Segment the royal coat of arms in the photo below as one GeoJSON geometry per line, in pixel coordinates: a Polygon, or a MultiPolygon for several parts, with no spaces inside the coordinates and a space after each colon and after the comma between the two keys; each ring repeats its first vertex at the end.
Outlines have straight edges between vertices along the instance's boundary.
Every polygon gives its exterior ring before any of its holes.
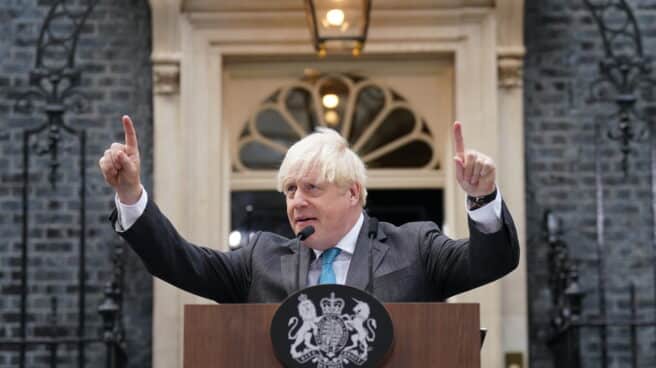
{"type": "Polygon", "coordinates": [[[316,305],[303,293],[298,298],[298,315],[288,319],[288,339],[292,341],[289,352],[292,358],[299,363],[314,362],[317,368],[342,368],[351,363],[359,366],[366,362],[373,343],[375,341],[377,324],[375,319],[370,317],[370,307],[368,303],[353,298],[355,305],[350,313],[342,313],[346,304],[344,299],[336,297],[332,292],[329,297],[322,298],[319,303],[322,314],[318,316],[316,305]]]}

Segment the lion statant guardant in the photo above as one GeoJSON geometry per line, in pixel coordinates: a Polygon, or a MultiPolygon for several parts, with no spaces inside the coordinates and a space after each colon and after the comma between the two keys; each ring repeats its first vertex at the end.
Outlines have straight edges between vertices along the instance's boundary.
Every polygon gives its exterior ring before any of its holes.
{"type": "Polygon", "coordinates": [[[297,358],[309,351],[319,349],[311,342],[313,335],[317,334],[317,323],[320,319],[317,315],[316,309],[313,303],[304,296],[299,297],[298,311],[302,321],[301,325],[295,333],[291,333],[295,329],[299,322],[297,317],[290,318],[288,324],[291,327],[288,334],[288,338],[294,340],[294,342],[290,348],[290,353],[292,357],[297,358]],[[306,347],[299,353],[298,348],[303,343],[306,347]]]}

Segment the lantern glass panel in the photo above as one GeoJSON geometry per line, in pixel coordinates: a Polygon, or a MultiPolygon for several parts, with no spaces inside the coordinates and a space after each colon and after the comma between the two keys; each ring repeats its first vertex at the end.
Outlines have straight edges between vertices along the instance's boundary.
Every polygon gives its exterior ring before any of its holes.
{"type": "Polygon", "coordinates": [[[331,39],[360,39],[364,37],[365,14],[364,1],[360,0],[313,0],[319,39],[324,39],[327,41],[331,39]]]}

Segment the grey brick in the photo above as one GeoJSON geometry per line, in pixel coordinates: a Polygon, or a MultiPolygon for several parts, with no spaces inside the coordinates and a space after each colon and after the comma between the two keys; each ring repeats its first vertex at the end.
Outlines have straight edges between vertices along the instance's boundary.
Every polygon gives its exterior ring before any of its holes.
{"type": "MultiPolygon", "coordinates": [[[[101,323],[96,309],[102,298],[104,285],[111,275],[110,250],[121,241],[106,222],[114,198],[97,171],[97,158],[116,137],[121,137],[120,115],[129,111],[140,123],[140,141],[146,146],[152,146],[152,104],[150,50],[150,11],[146,0],[99,1],[83,29],[76,56],[76,64],[82,71],[81,93],[88,99],[88,108],[80,112],[67,111],[64,117],[65,123],[77,130],[87,129],[86,189],[88,205],[86,209],[87,235],[87,329],[89,333],[98,333],[101,323]]],[[[23,168],[23,132],[46,123],[43,100],[34,100],[35,111],[23,113],[16,108],[18,99],[29,84],[29,73],[34,66],[38,33],[53,0],[0,1],[0,213],[0,337],[18,337],[18,317],[20,301],[23,168]]],[[[33,154],[30,160],[30,172],[28,245],[30,252],[27,275],[30,289],[28,331],[46,334],[51,294],[56,294],[59,301],[60,322],[62,330],[75,331],[77,304],[77,282],[79,223],[79,141],[65,134],[60,147],[60,165],[57,189],[53,190],[48,183],[48,156],[39,157],[33,154]]],[[[130,367],[149,367],[151,351],[152,280],[133,253],[126,253],[126,279],[139,288],[126,287],[124,298],[124,314],[130,367]]],[[[48,366],[48,354],[44,347],[29,349],[28,366],[38,368],[48,366]]],[[[90,347],[87,357],[87,366],[101,366],[104,362],[105,352],[101,343],[90,347]]],[[[60,366],[74,366],[76,350],[71,346],[59,346],[60,366]]],[[[2,349],[0,353],[0,368],[17,366],[18,358],[16,351],[2,349]]],[[[148,152],[143,152],[142,161],[145,182],[152,183],[152,158],[148,152]]],[[[70,2],[69,7],[79,11],[85,2],[70,2]]],[[[38,139],[45,141],[43,133],[38,139]]]]}
{"type": "MultiPolygon", "coordinates": [[[[570,248],[571,256],[580,261],[580,283],[588,293],[584,301],[584,316],[591,317],[598,313],[596,224],[595,131],[596,123],[605,129],[610,116],[616,109],[614,103],[593,100],[591,85],[599,76],[598,63],[604,55],[600,34],[592,17],[582,1],[547,0],[525,2],[525,40],[527,51],[524,74],[525,112],[527,227],[527,260],[529,292],[531,367],[554,367],[553,358],[546,342],[546,334],[549,330],[550,299],[540,297],[548,294],[547,245],[542,239],[542,215],[546,209],[554,210],[565,225],[564,237],[570,248]]],[[[600,138],[605,220],[605,254],[607,287],[606,296],[609,318],[626,317],[628,308],[628,284],[634,283],[639,297],[640,313],[654,320],[654,271],[653,224],[649,144],[634,145],[629,178],[622,176],[619,144],[604,137],[600,138]]],[[[655,5],[651,0],[628,0],[628,4],[634,9],[641,28],[646,53],[653,56],[656,51],[656,25],[653,21],[655,5]]],[[[609,358],[612,366],[629,366],[630,353],[626,329],[609,329],[609,358]]],[[[582,361],[584,367],[599,367],[601,344],[597,329],[584,329],[582,335],[582,361]]],[[[653,350],[640,348],[640,368],[656,366],[656,356],[653,350]]],[[[656,344],[653,328],[640,329],[640,347],[656,344]]],[[[649,117],[655,104],[652,98],[642,104],[649,117]]],[[[640,91],[641,96],[653,96],[653,91],[640,91]]]]}

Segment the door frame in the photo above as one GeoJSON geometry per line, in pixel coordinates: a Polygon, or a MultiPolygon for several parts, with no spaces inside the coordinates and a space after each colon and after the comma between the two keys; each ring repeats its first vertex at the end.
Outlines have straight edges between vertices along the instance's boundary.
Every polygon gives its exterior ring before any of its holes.
{"type": "MultiPolygon", "coordinates": [[[[222,70],[225,58],[237,55],[279,56],[284,55],[314,55],[302,8],[277,10],[204,12],[200,10],[184,11],[180,0],[151,0],[153,28],[154,116],[154,198],[183,235],[190,241],[217,249],[226,249],[230,215],[229,207],[230,189],[229,139],[222,128],[222,70]]],[[[496,7],[464,6],[457,8],[373,10],[371,26],[365,52],[369,54],[430,53],[448,53],[453,55],[455,76],[455,117],[464,122],[464,133],[469,145],[492,156],[497,161],[500,188],[515,217],[522,247],[525,243],[524,174],[521,73],[523,3],[519,1],[496,1],[496,7]]],[[[504,352],[517,351],[527,354],[528,339],[524,256],[519,269],[504,279],[458,297],[457,301],[481,302],[481,321],[490,332],[482,353],[484,367],[502,367],[504,352]]],[[[178,290],[161,281],[155,281],[153,321],[153,367],[178,367],[182,364],[183,304],[208,302],[178,290]]],[[[445,217],[453,221],[448,225],[455,237],[468,235],[464,193],[457,188],[451,159],[445,163],[445,217]]]]}

